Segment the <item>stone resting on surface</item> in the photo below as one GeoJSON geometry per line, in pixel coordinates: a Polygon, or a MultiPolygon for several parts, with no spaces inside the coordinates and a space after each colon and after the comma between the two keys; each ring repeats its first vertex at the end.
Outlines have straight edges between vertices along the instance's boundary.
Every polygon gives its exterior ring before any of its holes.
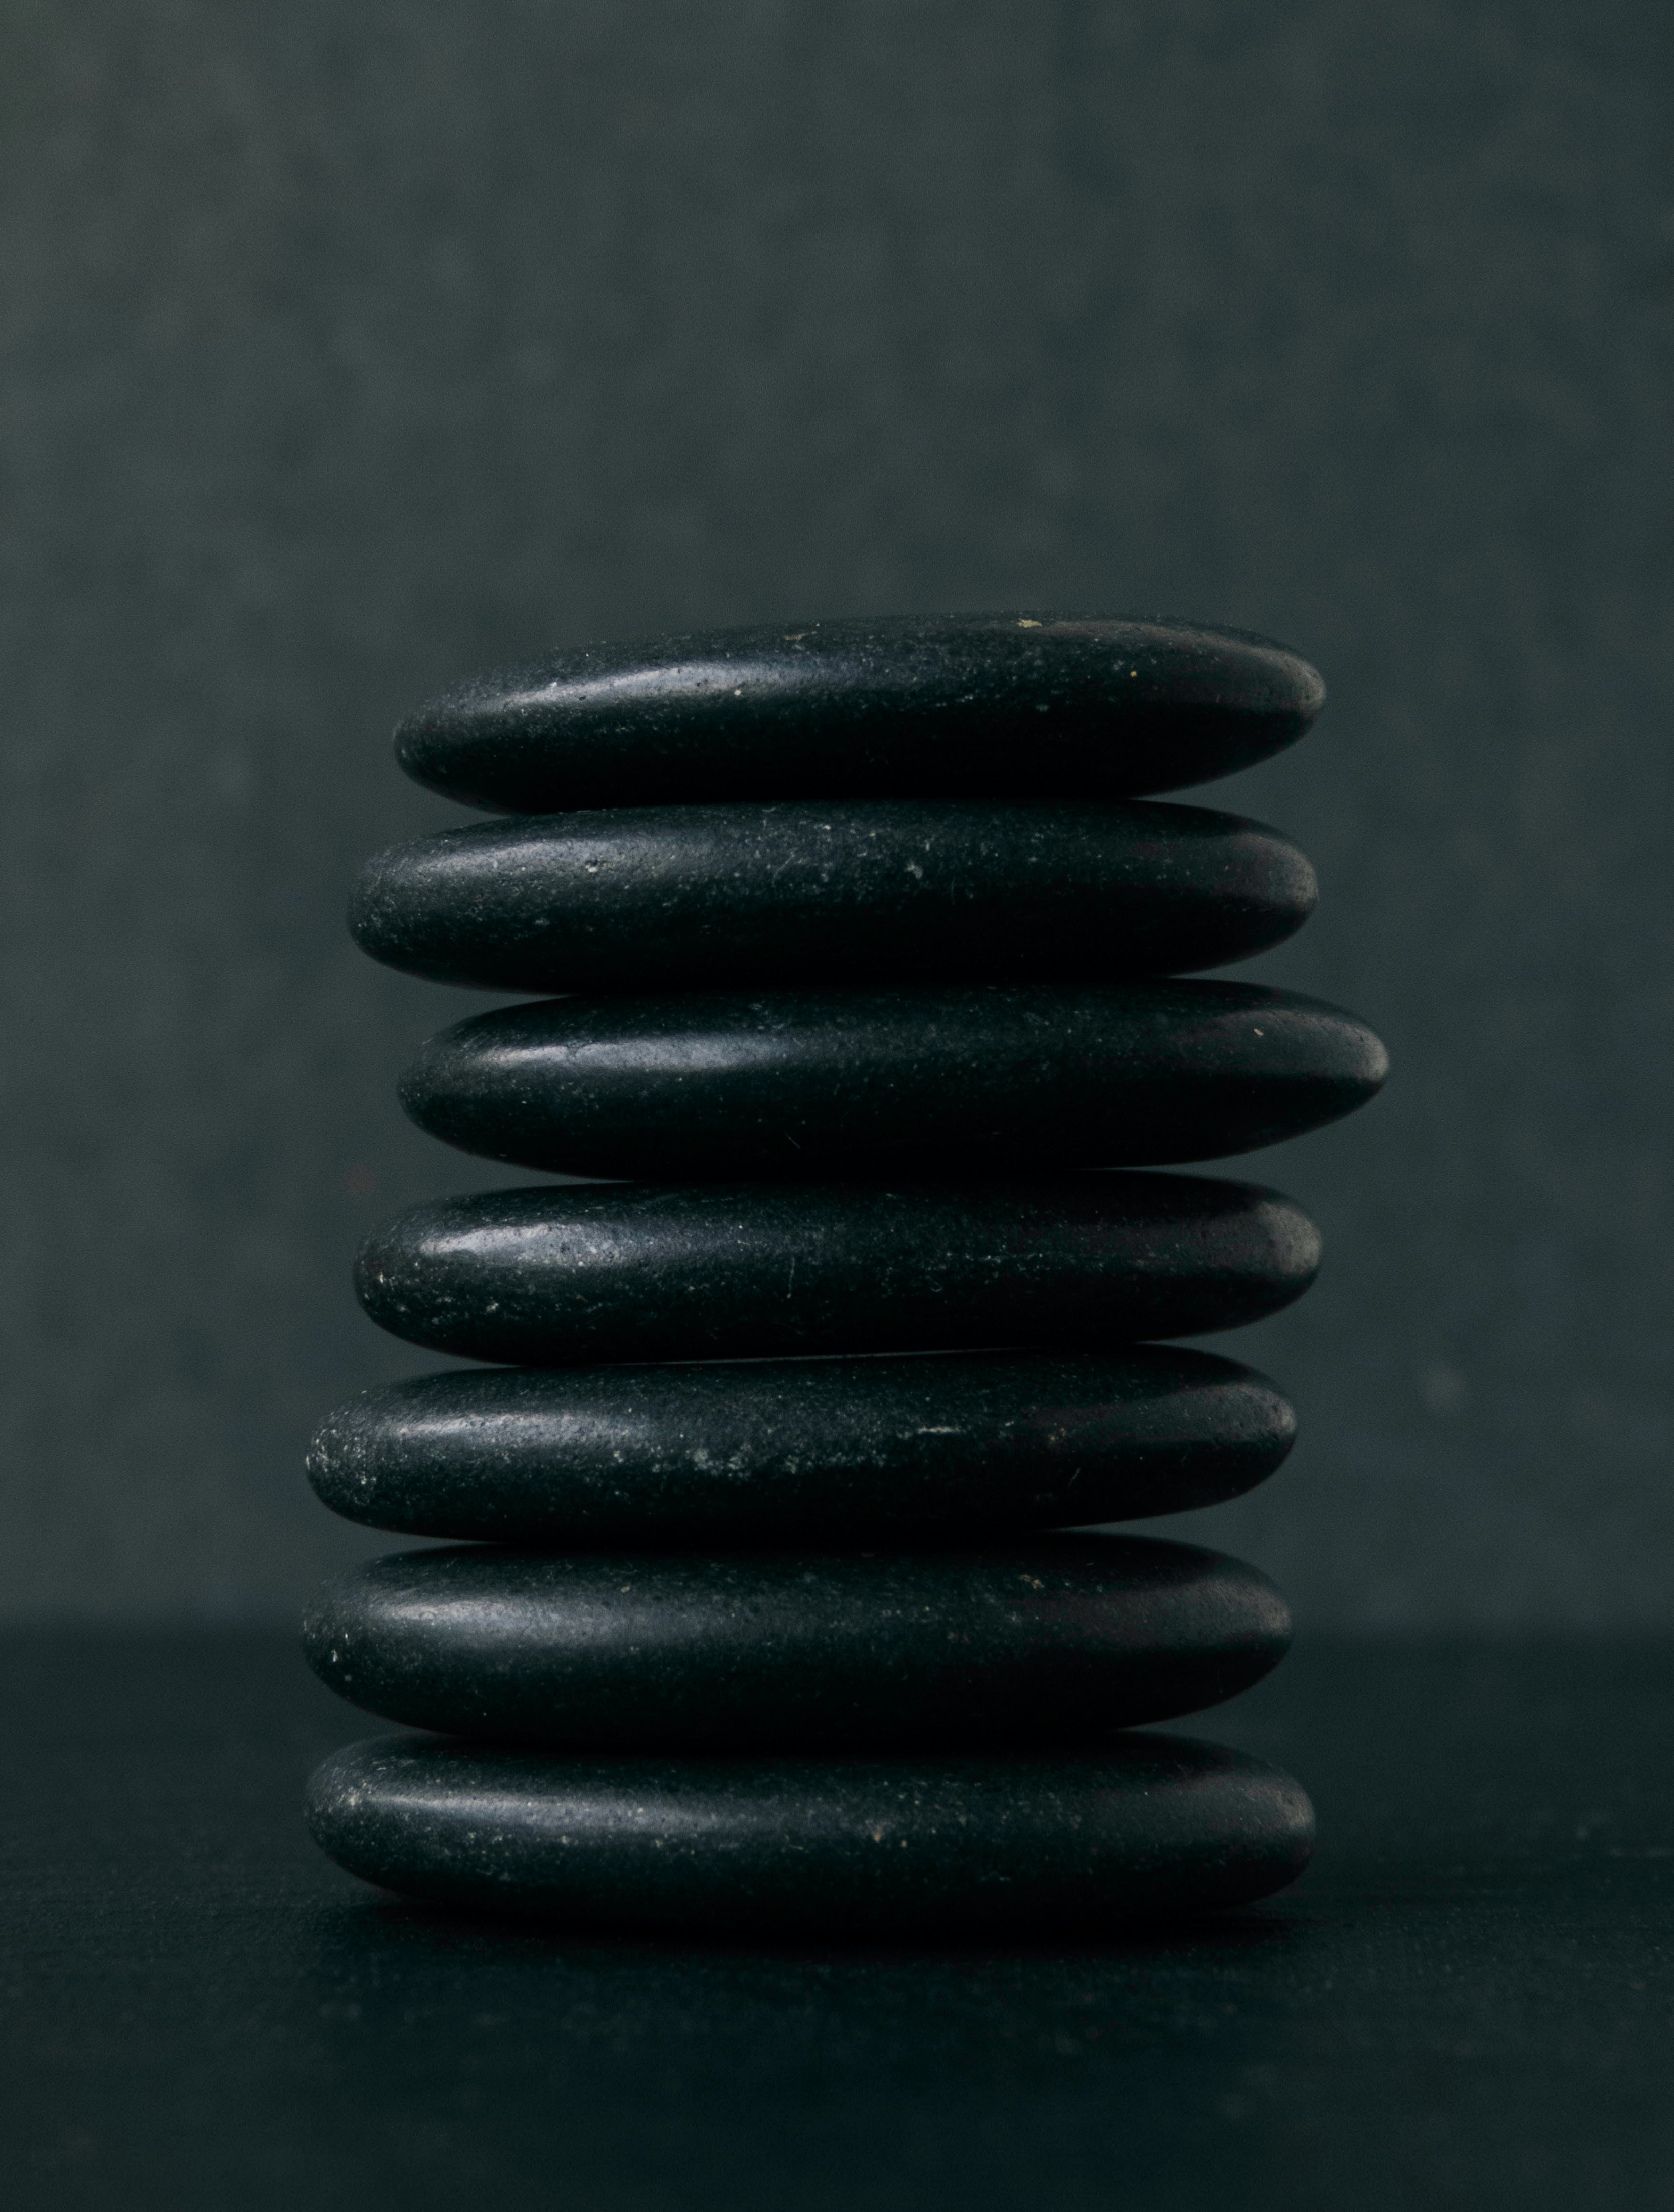
{"type": "Polygon", "coordinates": [[[362,873],[349,921],[365,950],[412,973],[542,997],[467,1019],[429,1042],[401,1084],[421,1127],[470,1152],[601,1182],[532,1186],[415,1206],[367,1240],[356,1281],[374,1320],[430,1350],[495,1363],[372,1390],[325,1423],[308,1459],[318,1495],[352,1520],[446,1542],[377,1559],[326,1586],[304,1624],[311,1663],[344,1697],[414,1731],[340,1752],[310,1784],[310,1826],[343,1866],[412,1897],[606,1925],[768,1935],[1095,1929],[1260,1897],[1306,1863],[1313,1813],[1296,1784],[1257,1760],[1146,1728],[1230,1698],[1278,1662],[1289,1636],[1283,1600],[1256,1571],[1199,1547],[1093,1528],[1234,1497],[1275,1470],[1295,1435],[1290,1407],[1266,1379],[1223,1357],[1151,1340],[1234,1327],[1282,1308],[1313,1280],[1319,1239],[1295,1204],[1259,1184],[1169,1171],[1319,1127],[1371,1097],[1386,1072],[1377,1038],[1339,1008],[1191,972],[1252,956],[1301,926],[1318,893],[1306,859],[1261,823],[1143,797],[1224,775],[1300,737],[1325,697],[1317,672],[1271,641],[1175,621],[1034,613],[791,625],[567,652],[458,685],[397,732],[401,764],[431,787],[504,817],[381,854],[362,873]]]}

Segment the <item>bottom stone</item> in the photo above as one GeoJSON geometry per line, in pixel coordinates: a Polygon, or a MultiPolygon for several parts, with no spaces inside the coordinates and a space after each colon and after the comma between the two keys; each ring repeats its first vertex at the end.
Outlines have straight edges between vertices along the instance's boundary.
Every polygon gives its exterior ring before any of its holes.
{"type": "Polygon", "coordinates": [[[1239,1905],[1279,1889],[1301,1872],[1313,1847],[1313,1812],[1301,1786],[1279,1770],[1213,1744],[1144,1732],[1070,1755],[821,1759],[570,1757],[404,1735],[353,1744],[322,1765],[309,1783],[306,1816],[316,1841],[352,1874],[433,1904],[538,1915],[586,1928],[634,1927],[693,1934],[897,1936],[1112,1929],[1137,1921],[1239,1905]]]}

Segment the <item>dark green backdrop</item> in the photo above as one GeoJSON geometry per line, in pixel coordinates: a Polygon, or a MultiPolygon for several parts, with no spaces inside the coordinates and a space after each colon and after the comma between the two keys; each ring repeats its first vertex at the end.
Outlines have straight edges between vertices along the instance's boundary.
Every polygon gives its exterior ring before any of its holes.
{"type": "Polygon", "coordinates": [[[347,1262],[367,1225],[417,1195],[502,1182],[407,1129],[391,1087],[412,1042],[469,1002],[373,970],[342,931],[344,888],[363,853],[448,818],[389,766],[388,725],[442,680],[547,642],[779,617],[1028,603],[1180,611],[1277,633],[1323,665],[1335,703],[1295,755],[1204,795],[1285,824],[1316,857],[1325,898],[1304,939],[1260,971],[1353,1005],[1386,1033],[1398,1072],[1370,1113],[1259,1163],[1318,1211],[1330,1245],[1320,1286],[1291,1316],[1230,1340],[1294,1387],[1306,1437],[1265,1495],[1179,1526],[1247,1550],[1319,1625],[1666,1624],[1674,1614],[1670,1444],[1670,342],[1674,311],[1671,16],[1650,0],[1343,6],[1335,0],[0,0],[4,449],[7,1507],[0,1594],[15,1614],[276,1608],[358,1542],[307,1498],[296,1468],[312,1420],[340,1395],[415,1364],[357,1316],[347,1262]]]}

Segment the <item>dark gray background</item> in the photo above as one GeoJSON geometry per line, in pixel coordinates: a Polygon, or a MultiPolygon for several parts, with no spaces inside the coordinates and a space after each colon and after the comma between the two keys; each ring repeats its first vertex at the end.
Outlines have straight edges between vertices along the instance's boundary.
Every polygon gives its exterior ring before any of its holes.
{"type": "Polygon", "coordinates": [[[423,1141],[399,1117],[391,1081],[414,1041],[470,1001],[374,970],[343,933],[344,889],[363,854],[450,817],[390,766],[387,726],[443,680],[545,643],[780,617],[1031,604],[1180,611],[1277,634],[1325,667],[1334,704],[1297,753],[1204,794],[1286,825],[1316,857],[1326,895],[1306,937],[1256,971],[1351,1004],[1386,1035],[1397,1074],[1368,1115],[1250,1164],[1317,1211],[1330,1247],[1319,1290],[1285,1319],[1222,1342],[1293,1386],[1306,1437],[1268,1492],[1182,1525],[1268,1565],[1320,1626],[1651,1626],[1674,1619],[1669,1458],[1669,364],[1674,290],[1670,14],[1649,0],[1348,7],[1292,0],[3,0],[0,61],[4,439],[7,1473],[0,1599],[14,1615],[278,1609],[361,1541],[312,1504],[297,1469],[312,1422],[358,1385],[423,1364],[358,1317],[346,1271],[361,1231],[411,1198],[513,1180],[423,1141]]]}

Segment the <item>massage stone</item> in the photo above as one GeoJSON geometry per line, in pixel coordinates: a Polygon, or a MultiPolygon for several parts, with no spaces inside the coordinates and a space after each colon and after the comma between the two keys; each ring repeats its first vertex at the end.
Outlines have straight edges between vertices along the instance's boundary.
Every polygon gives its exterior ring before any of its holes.
{"type": "Polygon", "coordinates": [[[1252,1569],[1197,1547],[1090,1532],[967,1547],[888,1550],[535,1553],[472,1546],[411,1552],[367,1563],[326,1587],[305,1620],[305,1651],[323,1680],[354,1702],[391,1721],[504,1742],[630,1751],[929,1748],[1095,1739],[1117,1729],[1187,1714],[1238,1693],[1277,1663],[1289,1641],[1289,1614],[1274,1587],[1252,1569]]]}
{"type": "Polygon", "coordinates": [[[1125,1346],[1111,1353],[1028,1352],[457,1370],[384,1386],[342,1407],[316,1435],[306,1468],[318,1497],[348,1519],[405,1534],[563,1548],[856,1543],[1128,1520],[1185,1510],[1238,1495],[1267,1478],[1289,1452],[1296,1431],[1293,1408],[1262,1375],[1215,1354],[1174,1346],[1125,1346]]]}
{"type": "Polygon", "coordinates": [[[539,1365],[622,1359],[714,1359],[1055,1344],[1101,1346],[1231,1328],[1281,1310],[1310,1286],[1320,1261],[1319,1232],[1295,1203],[1267,1188],[1210,1177],[1137,1174],[980,1182],[548,1185],[431,1202],[411,1208],[365,1240],[357,1263],[357,1291],[368,1314],[391,1333],[452,1356],[539,1365]]]}
{"type": "Polygon", "coordinates": [[[350,906],[350,930],[365,951],[391,965],[436,980],[531,994],[1030,980],[1093,981],[1214,967],[1268,950],[1301,927],[1318,897],[1313,869],[1294,845],[1262,824],[1200,809],[1156,803],[883,802],[627,808],[508,819],[446,830],[379,854],[364,868],[350,906]]]}
{"type": "Polygon", "coordinates": [[[1192,975],[1277,945],[1307,919],[1317,891],[1308,863],[1280,834],[1236,817],[1148,799],[1264,759],[1304,732],[1325,697],[1317,672],[1271,641],[1174,620],[1033,613],[810,623],[563,652],[457,686],[397,732],[400,763],[428,787],[501,816],[380,854],[355,888],[350,927],[374,957],[428,977],[531,995],[433,1038],[402,1081],[403,1103],[426,1130],[482,1157],[593,1181],[497,1191],[413,1207],[366,1241],[356,1284],[373,1319],[429,1350],[485,1363],[373,1390],[329,1419],[308,1458],[318,1494],[351,1520],[444,1543],[372,1561],[328,1584],[307,1614],[309,1660],[344,1697],[416,1733],[351,1746],[310,1784],[312,1832],[353,1873],[429,1903],[688,1936],[1084,1934],[1252,1901],[1295,1877],[1311,1847],[1312,1811],[1289,1777],[1209,1744],[1148,1731],[1237,1694],[1279,1660],[1289,1634],[1283,1600],[1256,1571],[1199,1547],[1097,1528],[1234,1497],[1274,1472],[1295,1436],[1292,1411],[1267,1379],[1216,1353],[1160,1340],[1232,1328],[1289,1304],[1318,1270],[1319,1235],[1294,1203],[1259,1184],[1158,1170],[1249,1152],[1352,1111],[1383,1081],[1383,1048],[1352,1015],[1295,994],[1192,975]]]}
{"type": "Polygon", "coordinates": [[[401,1080],[401,1101],[422,1129],[468,1152],[550,1172],[637,1180],[1004,1173],[1016,1161],[1046,1159],[1081,1170],[1190,1162],[1245,1152],[1314,1129],[1366,1102],[1386,1073],[1381,1045],[1360,1022],[1319,1001],[1252,986],[1193,979],[1101,988],[1043,985],[558,999],[479,1014],[432,1037],[401,1080]]]}
{"type": "Polygon", "coordinates": [[[1314,1835],[1312,1808],[1298,1784],[1274,1766],[1203,1741],[1136,1730],[1076,1749],[872,1756],[575,1756],[415,1735],[357,1742],[328,1759],[310,1782],[306,1813],[317,1840],[352,1873],[432,1905],[538,1915],[575,1928],[640,1928],[674,1936],[845,1938],[1027,1937],[1050,1932],[1083,1943],[1141,1923],[1244,1904],[1283,1887],[1305,1868],[1314,1835]]]}
{"type": "Polygon", "coordinates": [[[937,1939],[955,1935],[1013,1938],[1053,1933],[1082,1943],[1144,1923],[1245,1904],[1283,1887],[1304,1869],[1314,1837],[1312,1808],[1299,1784],[1271,1765],[1203,1741],[1137,1730],[1075,1749],[819,1757],[571,1755],[415,1735],[362,1741],[335,1754],[311,1778],[306,1811],[316,1839],[350,1872],[430,1905],[532,1914],[580,1929],[638,1928],[674,1936],[937,1939]]]}
{"type": "Polygon", "coordinates": [[[396,732],[397,761],[419,782],[470,805],[537,815],[581,809],[799,800],[1112,799],[1182,789],[1251,765],[1283,749],[1307,731],[1325,702],[1324,681],[1303,659],[1271,640],[1168,617],[1116,617],[1033,612],[807,623],[568,650],[464,682],[423,707],[396,732]]]}

